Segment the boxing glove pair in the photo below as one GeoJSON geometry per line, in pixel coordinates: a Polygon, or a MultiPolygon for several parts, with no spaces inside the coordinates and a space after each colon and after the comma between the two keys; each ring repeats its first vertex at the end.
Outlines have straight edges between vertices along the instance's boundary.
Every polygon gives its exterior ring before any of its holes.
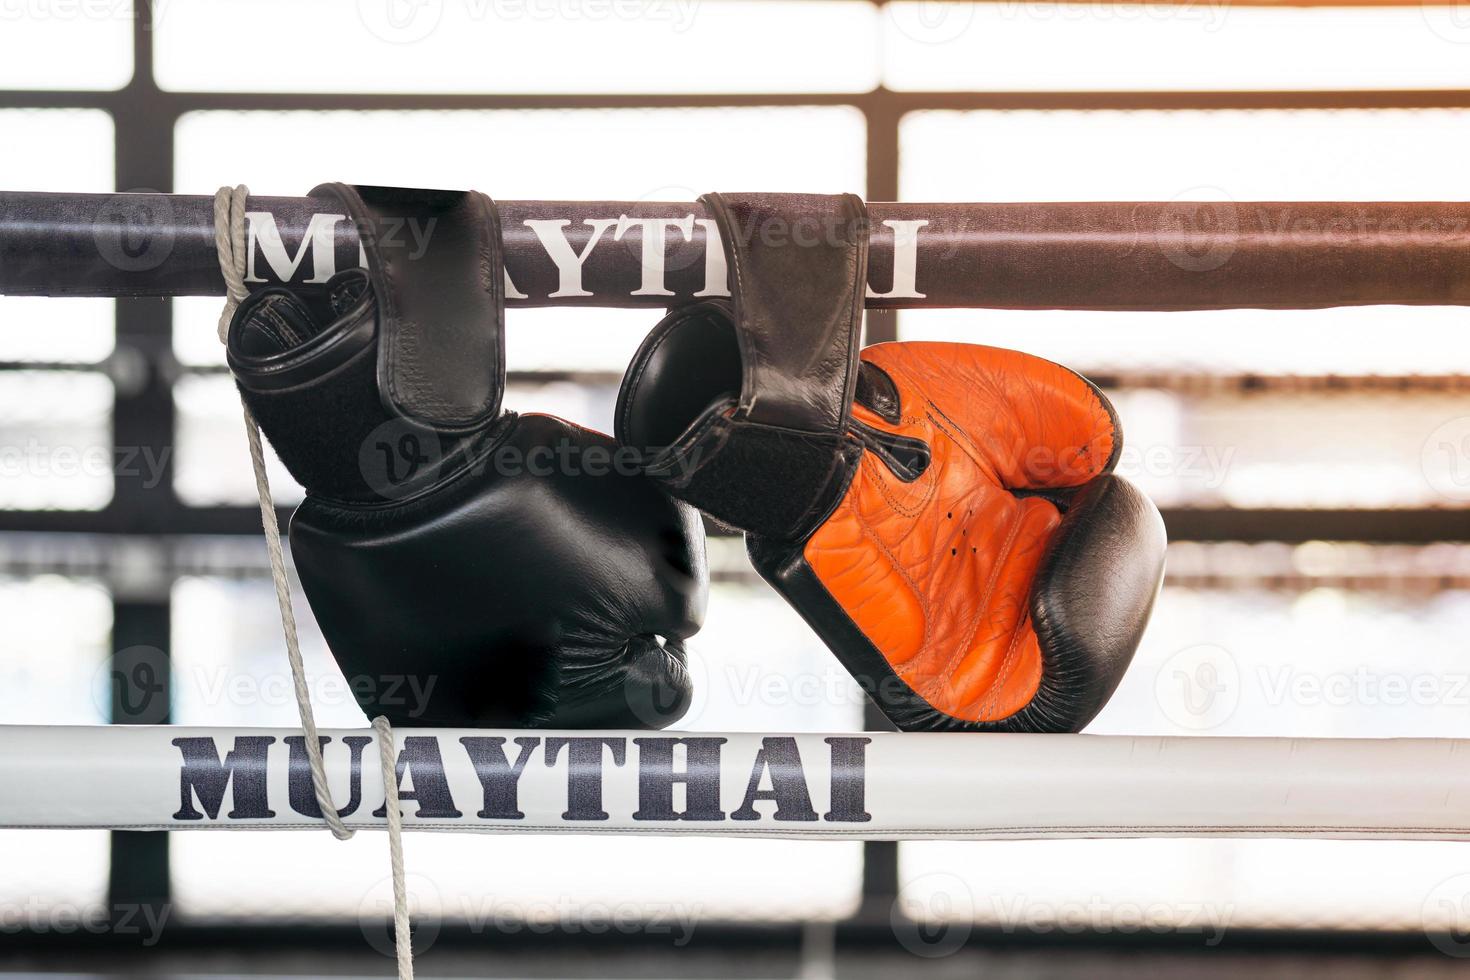
{"type": "Polygon", "coordinates": [[[620,447],[607,437],[550,417],[500,412],[504,383],[502,258],[495,205],[481,194],[327,186],[313,192],[335,198],[358,225],[368,269],[343,272],[323,289],[268,289],[240,306],[229,330],[228,358],[248,405],[306,495],[289,532],[303,586],[323,633],[366,709],[407,725],[661,727],[682,715],[690,695],[682,643],[702,622],[708,579],[697,512],[745,532],[754,567],[795,607],[900,729],[1078,731],[1108,700],[1137,646],[1162,574],[1164,535],[1156,509],[1113,471],[1122,436],[1109,401],[1082,377],[1036,357],[972,345],[899,343],[858,350],[868,245],[866,215],[858,198],[805,195],[710,195],[703,199],[726,253],[731,299],[677,308],[653,330],[632,361],[618,398],[616,435],[643,472],[608,466],[620,447]],[[389,219],[431,229],[423,256],[389,247],[380,231],[389,219]],[[409,704],[389,698],[390,682],[407,674],[419,680],[409,704]]]}
{"type": "Polygon", "coordinates": [[[709,579],[699,514],[620,461],[611,438],[552,416],[504,412],[504,270],[496,205],[482,194],[324,185],[312,192],[335,203],[358,227],[367,268],[342,272],[324,286],[270,288],[252,295],[236,310],[227,334],[227,359],[246,402],[288,471],[307,491],[289,526],[292,556],[311,609],[352,690],[367,713],[407,726],[659,728],[683,715],[691,695],[683,642],[702,625],[709,579]],[[411,251],[386,232],[409,222],[426,233],[411,251]]]}

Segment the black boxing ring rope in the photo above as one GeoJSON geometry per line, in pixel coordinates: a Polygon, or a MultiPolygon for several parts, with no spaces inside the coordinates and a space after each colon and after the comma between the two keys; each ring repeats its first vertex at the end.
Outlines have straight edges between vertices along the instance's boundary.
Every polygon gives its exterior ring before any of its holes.
{"type": "MultiPolygon", "coordinates": [[[[872,203],[869,308],[981,307],[1021,309],[1170,310],[1245,308],[1301,309],[1370,304],[1470,305],[1470,202],[1100,202],[1096,203],[872,203]]],[[[211,197],[154,193],[84,194],[0,192],[0,294],[98,297],[224,295],[215,253],[211,197]]],[[[501,201],[511,306],[665,307],[700,295],[717,295],[720,270],[710,264],[706,246],[709,226],[699,205],[675,203],[501,201]]],[[[259,283],[308,280],[317,272],[318,246],[331,240],[333,269],[357,262],[356,231],[344,220],[321,226],[330,206],[308,198],[250,197],[252,252],[259,283]],[[262,240],[277,248],[273,267],[262,240]],[[309,228],[319,233],[303,251],[309,228]]],[[[797,242],[820,229],[763,229],[797,242]]],[[[405,229],[403,247],[413,247],[415,229],[405,229]]]]}
{"type": "MultiPolygon", "coordinates": [[[[426,830],[911,839],[1203,835],[1470,840],[1470,789],[1463,781],[1470,740],[1222,738],[854,733],[828,735],[418,730],[396,732],[405,827],[426,830]]],[[[869,308],[971,307],[1122,310],[1305,308],[1371,304],[1470,305],[1470,203],[1154,203],[872,204],[869,308]]],[[[122,726],[0,726],[0,826],[171,830],[320,828],[299,730],[122,726]]],[[[160,194],[0,193],[0,294],[102,297],[222,295],[210,197],[160,194]]],[[[676,202],[501,202],[512,306],[664,307],[721,288],[700,207],[676,202]]],[[[305,281],[358,262],[355,230],[311,199],[251,197],[251,252],[260,283],[305,281]]],[[[383,777],[363,757],[371,731],[325,731],[327,771],[335,800],[348,800],[347,826],[382,827],[383,777]]],[[[810,229],[766,229],[797,241],[810,229]]]]}

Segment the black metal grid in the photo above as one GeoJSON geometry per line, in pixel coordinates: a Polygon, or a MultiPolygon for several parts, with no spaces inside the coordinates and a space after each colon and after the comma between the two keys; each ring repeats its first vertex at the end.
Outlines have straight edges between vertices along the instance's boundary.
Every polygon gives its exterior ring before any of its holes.
{"type": "MultiPolygon", "coordinates": [[[[151,0],[138,0],[132,35],[134,72],[130,83],[117,91],[0,91],[0,108],[93,109],[108,112],[115,125],[115,188],[172,191],[175,124],[184,113],[199,110],[445,110],[851,106],[864,114],[867,128],[867,199],[896,200],[899,192],[899,122],[906,113],[923,110],[1062,110],[1395,109],[1470,108],[1468,90],[1203,92],[894,92],[883,88],[851,94],[592,95],[199,93],[163,91],[155,84],[151,0]]],[[[166,466],[161,483],[146,487],[141,476],[116,475],[111,504],[96,512],[0,511],[0,533],[61,532],[96,535],[258,534],[260,517],[254,507],[185,507],[172,492],[172,457],[162,452],[173,440],[175,421],[172,382],[181,370],[171,350],[172,306],[164,299],[123,299],[116,302],[116,349],[108,363],[90,367],[110,372],[121,361],[146,367],[140,383],[118,386],[112,417],[113,445],[151,449],[166,466]]],[[[1409,543],[1470,540],[1470,526],[1456,510],[1268,510],[1188,509],[1164,513],[1174,541],[1300,541],[1317,539],[1409,543]]],[[[163,903],[169,899],[167,834],[114,832],[108,897],[111,903],[163,903]]],[[[886,915],[897,889],[897,845],[889,841],[866,844],[862,910],[838,935],[840,947],[857,948],[886,927],[886,915]]],[[[157,595],[114,597],[113,650],[146,644],[167,653],[170,642],[170,608],[167,590],[157,595]]],[[[790,926],[756,929],[732,929],[732,946],[791,943],[790,926]]],[[[868,312],[867,342],[897,339],[896,316],[891,310],[868,312]]],[[[46,369],[49,365],[0,363],[0,371],[46,369]]],[[[114,697],[113,722],[127,723],[126,708],[114,697]]],[[[219,941],[215,930],[197,930],[204,945],[219,941]]],[[[1309,949],[1315,942],[1303,934],[1299,941],[1309,949]]]]}

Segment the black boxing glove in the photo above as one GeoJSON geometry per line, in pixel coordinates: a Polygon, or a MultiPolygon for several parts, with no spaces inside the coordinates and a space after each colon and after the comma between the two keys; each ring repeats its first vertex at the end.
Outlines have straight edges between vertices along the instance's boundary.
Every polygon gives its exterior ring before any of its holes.
{"type": "Polygon", "coordinates": [[[227,358],[244,398],[287,469],[308,491],[290,524],[292,555],[308,600],[334,656],[369,715],[381,713],[397,726],[658,728],[678,719],[691,699],[683,641],[702,625],[709,583],[699,515],[626,466],[610,437],[547,415],[502,414],[504,277],[498,220],[492,200],[477,193],[323,185],[312,194],[335,198],[359,228],[369,269],[342,272],[324,287],[267,288],[239,306],[228,331],[227,358]],[[414,221],[426,234],[423,254],[390,245],[384,222],[414,221]]]}

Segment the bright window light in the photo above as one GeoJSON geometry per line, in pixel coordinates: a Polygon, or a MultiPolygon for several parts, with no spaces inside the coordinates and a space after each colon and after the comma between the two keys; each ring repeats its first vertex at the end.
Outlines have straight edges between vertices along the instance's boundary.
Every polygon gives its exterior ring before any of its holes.
{"type": "MultiPolygon", "coordinates": [[[[131,0],[106,0],[102,2],[45,2],[41,0],[13,0],[0,6],[0,89],[45,90],[111,90],[123,87],[132,77],[134,10],[131,0]]],[[[171,5],[155,3],[157,9],[171,5]]]]}
{"type": "MultiPolygon", "coordinates": [[[[156,77],[167,90],[212,91],[510,93],[859,92],[872,90],[878,79],[878,14],[873,4],[847,0],[747,3],[724,0],[636,0],[632,3],[594,3],[575,0],[503,0],[491,3],[364,1],[346,9],[286,0],[219,0],[209,3],[170,3],[156,30],[156,77]],[[219,58],[219,38],[233,35],[246,22],[266,42],[237,58],[219,58]]],[[[642,150],[655,155],[667,148],[648,146],[642,150]]]]}
{"type": "Polygon", "coordinates": [[[71,917],[71,921],[105,921],[114,910],[107,905],[111,834],[107,831],[33,830],[0,830],[0,848],[6,855],[5,875],[0,876],[0,908],[6,915],[7,927],[14,931],[50,931],[54,928],[53,909],[71,917]]]}
{"type": "Polygon", "coordinates": [[[1419,109],[1411,110],[1047,111],[918,112],[906,116],[901,123],[901,199],[912,201],[1166,201],[1170,200],[1281,201],[1308,200],[1462,201],[1470,198],[1461,163],[1470,153],[1470,109],[1419,109]]]}
{"type": "MultiPolygon", "coordinates": [[[[258,500],[238,391],[229,374],[181,377],[172,387],[176,411],[175,428],[174,489],[181,502],[193,506],[255,505],[258,500]]],[[[304,493],[278,459],[268,441],[263,441],[268,475],[274,499],[279,506],[299,502],[304,493]]]]}
{"type": "MultiPolygon", "coordinates": [[[[420,931],[424,922],[459,923],[493,941],[497,933],[529,931],[527,921],[551,930],[586,931],[587,922],[634,923],[645,938],[654,922],[667,922],[670,948],[711,923],[830,920],[852,914],[860,898],[862,859],[861,842],[551,835],[547,836],[409,833],[403,838],[408,882],[420,931]],[[773,889],[771,868],[781,868],[781,887],[773,889]]],[[[343,919],[363,923],[373,941],[372,924],[391,921],[392,893],[382,835],[365,833],[342,843],[324,833],[238,832],[228,834],[182,833],[170,835],[172,895],[180,920],[253,919],[300,921],[343,919]]]]}
{"type": "MultiPolygon", "coordinates": [[[[179,725],[297,727],[300,723],[274,589],[268,580],[191,577],[177,580],[172,593],[172,721],[179,725]]],[[[368,724],[317,628],[306,598],[297,585],[292,593],[305,672],[317,723],[322,727],[364,728],[368,724]]]]}
{"type": "Polygon", "coordinates": [[[0,638],[0,718],[6,724],[103,724],[111,715],[111,677],[108,670],[111,651],[112,605],[108,592],[95,582],[49,575],[21,578],[0,576],[0,618],[7,626],[0,638]]]}
{"type": "Polygon", "coordinates": [[[904,340],[950,340],[1025,350],[1086,372],[1160,372],[1205,375],[1269,374],[1274,375],[1397,375],[1470,373],[1470,345],[1464,342],[1467,314],[1464,307],[1409,307],[1371,306],[1308,310],[1274,311],[1249,309],[1175,312],[952,310],[904,310],[898,316],[900,335],[904,340]]]}
{"type": "Polygon", "coordinates": [[[1165,586],[1140,648],[1116,693],[1087,730],[1093,734],[1309,737],[1470,738],[1470,675],[1466,669],[1463,638],[1470,627],[1470,590],[1384,591],[1309,585],[1292,588],[1240,585],[1229,589],[1165,586]]]}
{"type": "MultiPolygon", "coordinates": [[[[114,457],[109,421],[114,390],[108,378],[96,372],[7,371],[0,392],[0,479],[0,510],[99,510],[109,502],[113,493],[114,457]]],[[[135,454],[130,465],[140,468],[144,477],[157,471],[158,460],[135,454]]]]}
{"type": "Polygon", "coordinates": [[[1470,86],[1470,21],[1457,6],[1265,8],[1216,3],[923,2],[888,3],[883,23],[885,85],[896,90],[981,91],[1450,89],[1470,86]]]}
{"type": "Polygon", "coordinates": [[[1455,914],[1468,888],[1457,842],[1154,838],[1126,840],[1057,840],[970,842],[907,842],[900,844],[900,907],[913,924],[896,928],[903,945],[921,952],[970,945],[969,927],[978,923],[1020,937],[1038,939],[1092,932],[1143,937],[1166,932],[1179,939],[1198,938],[1195,955],[1209,954],[1236,929],[1409,930],[1455,928],[1455,914]]]}

